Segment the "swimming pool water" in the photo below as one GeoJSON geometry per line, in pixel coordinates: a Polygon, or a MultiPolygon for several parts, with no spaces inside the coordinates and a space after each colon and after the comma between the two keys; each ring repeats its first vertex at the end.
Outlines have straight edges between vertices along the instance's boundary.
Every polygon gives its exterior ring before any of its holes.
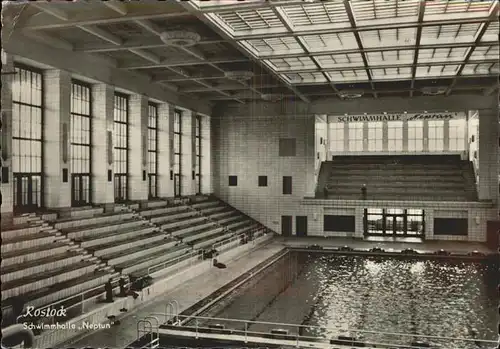
{"type": "MultiPolygon", "coordinates": [[[[498,315],[497,304],[498,265],[480,263],[427,260],[381,258],[377,259],[358,256],[344,256],[298,252],[292,251],[263,273],[255,277],[242,288],[235,291],[202,315],[224,318],[318,326],[323,328],[310,327],[301,330],[301,334],[333,338],[345,330],[361,330],[449,337],[495,340],[498,315]]],[[[250,325],[250,330],[269,332],[272,325],[250,325]]],[[[387,336],[363,334],[372,341],[387,342],[387,336]]],[[[238,325],[228,322],[226,328],[243,328],[245,324],[238,325]]],[[[476,344],[463,342],[463,348],[477,348],[476,344]]]]}

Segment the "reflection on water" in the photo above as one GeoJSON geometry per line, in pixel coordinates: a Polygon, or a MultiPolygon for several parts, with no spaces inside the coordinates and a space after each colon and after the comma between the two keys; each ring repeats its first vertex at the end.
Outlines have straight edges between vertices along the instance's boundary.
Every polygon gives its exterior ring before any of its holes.
{"type": "MultiPolygon", "coordinates": [[[[349,257],[330,255],[310,255],[293,252],[266,273],[222,302],[206,316],[262,321],[290,323],[322,327],[328,329],[308,328],[301,334],[333,337],[346,330],[359,330],[492,340],[496,339],[498,266],[472,263],[386,259],[373,260],[362,257],[349,257]]],[[[364,334],[365,339],[386,342],[389,337],[364,334]]],[[[460,344],[460,348],[478,348],[472,342],[460,344]]],[[[253,325],[255,331],[270,331],[262,325],[253,325]]],[[[228,322],[227,327],[233,327],[228,322]]]]}

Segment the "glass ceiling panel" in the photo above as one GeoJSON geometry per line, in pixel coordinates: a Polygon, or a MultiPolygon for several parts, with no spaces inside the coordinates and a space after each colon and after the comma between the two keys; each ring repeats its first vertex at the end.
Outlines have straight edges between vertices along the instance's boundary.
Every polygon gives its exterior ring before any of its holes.
{"type": "Polygon", "coordinates": [[[266,60],[273,69],[279,71],[293,70],[310,69],[316,69],[317,67],[313,61],[308,57],[299,57],[295,58],[286,58],[280,59],[282,58],[266,60]]]}
{"type": "Polygon", "coordinates": [[[499,46],[497,45],[492,45],[490,46],[480,46],[476,47],[472,54],[470,58],[471,60],[492,59],[497,59],[500,55],[499,46]]]}
{"type": "Polygon", "coordinates": [[[257,39],[246,41],[241,42],[244,46],[253,51],[257,56],[262,55],[281,54],[279,53],[299,54],[297,53],[305,54],[303,49],[294,37],[282,37],[280,38],[257,39]]]}
{"type": "Polygon", "coordinates": [[[403,64],[409,64],[413,63],[414,55],[414,50],[395,50],[393,51],[386,51],[370,52],[366,53],[368,64],[372,66],[390,65],[403,64]]]}
{"type": "Polygon", "coordinates": [[[424,49],[419,49],[418,63],[427,63],[449,61],[447,60],[454,61],[463,61],[469,49],[468,47],[463,47],[459,48],[446,48],[424,49]]]}
{"type": "Polygon", "coordinates": [[[365,0],[351,0],[351,6],[355,20],[358,26],[375,25],[401,23],[416,22],[418,18],[419,0],[394,1],[378,0],[367,1],[365,0]]]}
{"type": "Polygon", "coordinates": [[[479,23],[471,23],[467,24],[463,24],[435,26],[431,26],[423,27],[422,30],[421,45],[434,44],[459,43],[473,43],[475,40],[479,30],[483,24],[479,23]]]}
{"type": "Polygon", "coordinates": [[[315,73],[298,73],[282,74],[282,78],[283,77],[288,81],[293,84],[308,83],[322,83],[327,82],[326,78],[325,77],[322,73],[318,72],[313,72],[315,73]]]}
{"type": "Polygon", "coordinates": [[[283,29],[284,33],[287,30],[280,20],[274,13],[272,9],[266,7],[254,10],[247,10],[223,13],[216,14],[216,17],[232,30],[236,34],[242,31],[251,31],[273,29],[283,29]]]}
{"type": "Polygon", "coordinates": [[[462,72],[462,75],[496,75],[500,73],[499,64],[500,63],[482,63],[478,64],[466,64],[462,72]]]}
{"type": "Polygon", "coordinates": [[[429,78],[435,77],[452,76],[456,75],[460,65],[437,65],[435,66],[421,66],[417,67],[416,72],[416,78],[430,77],[429,78]]]}
{"type": "Polygon", "coordinates": [[[314,57],[319,64],[323,68],[331,68],[348,67],[355,66],[359,67],[364,65],[362,57],[360,53],[352,53],[348,54],[324,55],[314,57]]]}
{"type": "Polygon", "coordinates": [[[412,74],[411,67],[404,67],[400,68],[391,68],[375,69],[371,69],[372,80],[386,80],[403,79],[407,79],[411,78],[412,74]]]}
{"type": "Polygon", "coordinates": [[[364,48],[376,48],[380,47],[403,46],[410,46],[415,45],[416,35],[416,28],[405,28],[401,29],[386,29],[382,30],[362,31],[360,33],[360,37],[364,48]]]}
{"type": "Polygon", "coordinates": [[[350,27],[349,19],[342,2],[324,2],[311,4],[304,3],[304,5],[288,6],[283,7],[284,12],[288,18],[289,23],[293,26],[295,31],[299,31],[305,29],[309,30],[314,29],[314,25],[328,25],[328,27],[333,29],[350,27]]]}
{"type": "Polygon", "coordinates": [[[330,34],[314,35],[302,36],[300,37],[303,41],[310,53],[317,53],[325,51],[337,51],[353,49],[359,49],[354,36],[352,32],[346,33],[340,33],[330,34]]]}
{"type": "Polygon", "coordinates": [[[500,30],[500,26],[498,21],[493,21],[495,22],[490,22],[488,27],[485,32],[482,38],[481,37],[481,42],[498,42],[498,35],[500,30]]]}
{"type": "Polygon", "coordinates": [[[490,11],[498,2],[497,0],[493,1],[470,1],[455,0],[451,1],[427,1],[423,21],[445,20],[449,20],[469,18],[479,18],[488,17],[490,11]]]}
{"type": "Polygon", "coordinates": [[[342,71],[333,71],[327,72],[327,74],[331,81],[335,83],[340,82],[351,82],[368,81],[368,76],[365,70],[344,70],[342,71]]]}

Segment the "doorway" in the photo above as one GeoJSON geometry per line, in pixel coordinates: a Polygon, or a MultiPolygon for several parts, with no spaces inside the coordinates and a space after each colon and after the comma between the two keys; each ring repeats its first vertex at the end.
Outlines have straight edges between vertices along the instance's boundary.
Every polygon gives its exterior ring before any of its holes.
{"type": "Polygon", "coordinates": [[[72,174],[72,195],[71,199],[73,207],[82,206],[90,204],[90,176],[81,174],[72,174]]]}
{"type": "Polygon", "coordinates": [[[14,213],[27,213],[36,211],[41,205],[41,176],[37,174],[23,173],[25,174],[17,173],[13,174],[14,184],[14,213]]]}
{"type": "Polygon", "coordinates": [[[406,234],[405,231],[405,216],[400,214],[388,214],[386,216],[385,235],[402,236],[406,234]]]}
{"type": "Polygon", "coordinates": [[[181,179],[180,174],[174,174],[174,196],[176,197],[180,197],[181,195],[181,179]]]}
{"type": "Polygon", "coordinates": [[[307,216],[296,216],[296,235],[299,236],[307,236],[308,232],[308,225],[307,216]]]}
{"type": "Polygon", "coordinates": [[[291,216],[282,216],[281,219],[281,230],[282,236],[287,236],[285,237],[292,236],[292,223],[293,217],[291,216]]]}

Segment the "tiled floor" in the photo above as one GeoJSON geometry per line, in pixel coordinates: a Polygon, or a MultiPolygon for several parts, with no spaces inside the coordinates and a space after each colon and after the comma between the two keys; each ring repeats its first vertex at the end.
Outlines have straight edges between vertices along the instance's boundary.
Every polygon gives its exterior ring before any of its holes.
{"type": "Polygon", "coordinates": [[[118,348],[122,349],[137,339],[137,321],[153,313],[163,312],[168,302],[175,300],[179,303],[179,312],[181,312],[236,278],[246,271],[256,266],[282,249],[283,245],[278,242],[259,247],[259,249],[243,256],[238,259],[228,263],[226,269],[220,269],[214,268],[200,277],[190,280],[174,290],[159,297],[154,301],[132,312],[120,320],[120,324],[111,328],[92,333],[86,337],[64,345],[67,347],[101,347],[118,348]]]}

